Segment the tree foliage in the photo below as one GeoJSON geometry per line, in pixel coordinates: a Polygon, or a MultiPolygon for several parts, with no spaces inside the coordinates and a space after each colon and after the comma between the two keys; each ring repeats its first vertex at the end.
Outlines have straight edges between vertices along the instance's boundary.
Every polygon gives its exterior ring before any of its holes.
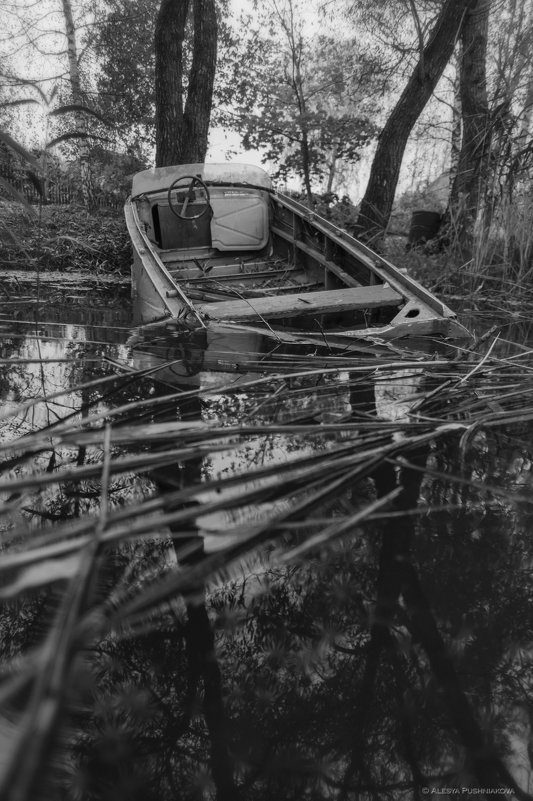
{"type": "Polygon", "coordinates": [[[312,186],[321,183],[331,192],[340,163],[357,163],[363,147],[375,136],[376,128],[370,117],[377,106],[372,96],[381,79],[381,65],[353,36],[343,37],[307,30],[305,10],[296,0],[271,1],[253,17],[241,18],[240,29],[247,32],[231,51],[234,79],[225,98],[227,125],[240,131],[244,148],[263,151],[265,160],[273,164],[276,176],[285,179],[292,175],[302,179],[309,200],[312,194],[312,186]]]}
{"type": "Polygon", "coordinates": [[[512,0],[502,14],[496,5],[489,19],[487,55],[487,86],[490,114],[489,203],[500,196],[512,199],[515,188],[522,187],[529,179],[533,165],[533,149],[531,145],[531,127],[533,107],[533,5],[529,0],[512,0]]]}
{"type": "Polygon", "coordinates": [[[123,138],[129,147],[152,146],[155,140],[154,74],[155,67],[154,44],[155,23],[160,2],[156,0],[114,0],[109,9],[101,13],[92,34],[92,41],[100,66],[97,82],[99,104],[105,115],[119,127],[123,138]]]}

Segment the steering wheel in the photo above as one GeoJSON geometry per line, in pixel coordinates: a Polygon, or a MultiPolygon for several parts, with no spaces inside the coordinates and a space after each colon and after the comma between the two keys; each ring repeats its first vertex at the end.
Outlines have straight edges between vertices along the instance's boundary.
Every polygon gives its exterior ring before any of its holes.
{"type": "Polygon", "coordinates": [[[198,176],[186,175],[179,177],[173,181],[168,190],[167,194],[169,207],[174,215],[183,220],[192,221],[203,217],[208,211],[210,207],[210,197],[208,187],[198,176]],[[200,212],[192,215],[187,215],[186,211],[189,204],[196,201],[195,187],[198,187],[204,191],[205,195],[205,205],[202,205],[200,212]],[[181,207],[178,206],[178,198],[174,203],[172,199],[172,191],[178,188],[181,192],[188,191],[181,207]]]}

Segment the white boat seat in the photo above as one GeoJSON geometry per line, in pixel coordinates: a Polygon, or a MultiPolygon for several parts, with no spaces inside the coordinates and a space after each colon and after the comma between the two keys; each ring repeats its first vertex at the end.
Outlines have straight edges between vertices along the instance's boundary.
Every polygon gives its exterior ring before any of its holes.
{"type": "Polygon", "coordinates": [[[268,194],[259,190],[244,188],[220,187],[210,186],[211,207],[213,212],[211,220],[211,241],[212,247],[220,251],[247,251],[260,250],[267,245],[269,237],[269,207],[268,194]]]}
{"type": "MultiPolygon", "coordinates": [[[[269,225],[271,180],[261,168],[250,165],[196,163],[153,168],[142,171],[134,176],[132,187],[132,197],[139,201],[140,216],[149,238],[163,250],[193,250],[197,248],[214,248],[220,251],[259,251],[268,244],[270,236],[269,225]],[[195,175],[208,184],[211,201],[211,211],[193,221],[179,220],[168,207],[167,191],[169,186],[181,177],[195,175]]],[[[188,205],[189,212],[201,212],[203,202],[198,198],[197,209],[194,202],[188,205]]]]}

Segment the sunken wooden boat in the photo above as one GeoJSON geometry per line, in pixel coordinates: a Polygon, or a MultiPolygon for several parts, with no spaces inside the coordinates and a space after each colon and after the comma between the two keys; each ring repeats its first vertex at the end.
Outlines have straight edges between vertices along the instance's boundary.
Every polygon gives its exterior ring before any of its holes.
{"type": "Polygon", "coordinates": [[[458,339],[468,335],[452,310],[406,274],[351,236],[296,201],[273,190],[269,176],[260,168],[251,165],[206,163],[153,168],[136,174],[124,212],[133,247],[132,285],[140,324],[169,319],[189,330],[223,324],[269,332],[275,336],[303,332],[326,341],[328,337],[393,339],[401,337],[426,335],[458,339]]]}

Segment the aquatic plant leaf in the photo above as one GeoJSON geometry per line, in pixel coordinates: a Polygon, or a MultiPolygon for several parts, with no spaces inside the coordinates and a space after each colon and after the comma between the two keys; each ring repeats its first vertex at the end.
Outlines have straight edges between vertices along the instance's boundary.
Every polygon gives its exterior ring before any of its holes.
{"type": "Polygon", "coordinates": [[[79,627],[87,586],[94,574],[94,561],[97,554],[97,540],[93,540],[83,552],[62,599],[41,651],[42,659],[39,672],[35,677],[31,693],[27,694],[27,704],[11,739],[10,748],[0,765],[0,797],[9,801],[24,801],[29,798],[33,784],[46,759],[46,750],[57,727],[66,694],[71,686],[68,679],[73,658],[93,634],[94,626],[79,627]]]}
{"type": "Polygon", "coordinates": [[[63,240],[71,242],[76,245],[84,249],[95,253],[99,253],[100,251],[92,246],[88,242],[81,239],[77,237],[65,234],[63,234],[57,237],[59,240],[63,240]]]}
{"type": "MultiPolygon", "coordinates": [[[[124,508],[109,507],[102,521],[96,514],[36,530],[12,551],[7,543],[0,571],[9,581],[17,568],[19,577],[3,589],[10,599],[57,580],[69,582],[58,634],[39,657],[43,680],[28,670],[23,681],[33,683],[35,705],[12,732],[14,747],[0,792],[10,792],[11,783],[26,772],[35,774],[37,763],[25,752],[35,730],[41,745],[55,738],[59,714],[77,679],[68,672],[75,654],[91,636],[91,648],[113,630],[113,637],[135,640],[141,630],[152,631],[179,593],[187,600],[200,598],[204,584],[237,578],[260,550],[275,569],[304,562],[315,551],[336,554],[346,536],[357,545],[371,539],[375,521],[395,514],[401,527],[403,514],[421,514],[424,509],[383,511],[399,490],[375,502],[354,497],[353,507],[343,503],[356,484],[390,461],[406,469],[417,469],[407,457],[420,446],[445,438],[457,443],[466,430],[472,439],[478,428],[504,426],[508,420],[525,421],[533,410],[527,400],[532,391],[521,364],[505,364],[491,353],[475,371],[476,356],[455,364],[448,360],[393,359],[346,357],[352,399],[357,397],[357,387],[378,381],[380,393],[396,375],[390,365],[408,371],[396,377],[400,401],[410,401],[401,420],[386,422],[355,404],[344,420],[317,424],[317,414],[329,388],[313,388],[316,397],[302,409],[302,422],[285,422],[263,414],[276,390],[276,402],[291,403],[309,392],[304,379],[340,370],[336,360],[307,366],[278,357],[279,376],[259,376],[237,389],[226,384],[225,392],[257,392],[257,402],[238,420],[242,425],[224,425],[209,420],[150,422],[173,399],[216,396],[220,388],[178,393],[131,402],[111,409],[99,407],[87,417],[61,421],[1,446],[9,452],[24,453],[33,447],[46,453],[54,447],[94,447],[96,463],[74,465],[68,456],[57,458],[56,473],[46,473],[46,459],[42,457],[36,475],[28,476],[31,490],[48,481],[81,482],[102,477],[102,446],[110,475],[126,468],[149,474],[165,463],[190,464],[219,448],[231,450],[238,443],[253,449],[259,437],[291,436],[301,443],[314,436],[328,443],[326,449],[213,480],[190,480],[186,487],[162,491],[160,496],[130,499],[124,508]],[[135,581],[108,588],[97,609],[75,604],[75,584],[83,587],[97,571],[91,546],[96,531],[101,544],[135,549],[145,542],[163,553],[171,539],[182,556],[200,522],[209,527],[205,543],[206,557],[193,566],[182,562],[178,568],[166,561],[151,572],[139,566],[135,581]],[[240,512],[261,505],[261,519],[244,522],[240,512]],[[420,393],[410,378],[423,369],[424,389],[420,393]],[[101,421],[120,421],[106,436],[101,421]],[[83,565],[88,554],[87,575],[73,567],[83,565]],[[134,446],[134,458],[119,450],[134,446]],[[67,617],[67,604],[73,602],[73,614],[67,617]],[[49,717],[40,716],[40,709],[49,709],[49,717]],[[229,513],[216,520],[215,512],[229,513]],[[508,383],[502,393],[502,376],[508,383]],[[138,443],[147,449],[140,455],[138,443]]],[[[481,494],[491,492],[490,482],[477,486],[469,477],[463,480],[481,494]]],[[[104,395],[109,390],[109,378],[88,385],[104,395]]],[[[20,492],[22,483],[10,483],[2,487],[20,492]]],[[[132,382],[150,372],[130,372],[132,382]]],[[[15,543],[23,528],[9,532],[15,543]]],[[[430,463],[418,468],[431,477],[430,463]]],[[[6,698],[19,690],[6,687],[6,698]]]]}
{"type": "Polygon", "coordinates": [[[107,126],[113,126],[112,122],[97,111],[96,110],[81,104],[69,104],[56,108],[49,112],[49,116],[61,116],[73,112],[86,114],[94,117],[107,126]]]}
{"type": "Polygon", "coordinates": [[[79,567],[79,554],[75,554],[62,559],[38,561],[22,571],[14,582],[0,588],[0,598],[6,599],[11,598],[27,590],[47,585],[62,580],[70,578],[74,575],[79,567]]]}
{"type": "Polygon", "coordinates": [[[310,537],[303,543],[283,554],[280,561],[283,563],[288,563],[296,559],[300,559],[311,551],[318,549],[347,533],[347,531],[352,530],[370,517],[376,512],[384,507],[397,498],[401,491],[401,487],[397,487],[385,496],[379,498],[374,502],[361,509],[357,509],[354,514],[340,520],[336,520],[322,531],[315,535],[310,537]]]}
{"type": "Polygon", "coordinates": [[[34,98],[19,98],[21,99],[1,101],[0,107],[15,107],[32,104],[40,105],[39,101],[34,98]]]}
{"type": "Polygon", "coordinates": [[[18,155],[26,162],[32,166],[34,170],[39,171],[39,163],[36,157],[32,155],[29,151],[12,137],[4,131],[0,131],[0,141],[18,155]]]}
{"type": "MultiPolygon", "coordinates": [[[[68,539],[50,543],[42,547],[37,546],[11,554],[7,553],[0,567],[0,571],[9,571],[14,568],[22,568],[45,562],[53,563],[63,561],[58,557],[69,558],[73,552],[77,552],[88,545],[90,541],[90,536],[79,536],[76,538],[68,539]]],[[[94,526],[94,520],[92,520],[92,526],[94,526]]]]}
{"type": "Polygon", "coordinates": [[[110,142],[110,138],[84,132],[79,132],[73,131],[61,135],[49,141],[46,145],[46,149],[49,149],[62,142],[83,139],[90,139],[105,142],[110,142]]]}

